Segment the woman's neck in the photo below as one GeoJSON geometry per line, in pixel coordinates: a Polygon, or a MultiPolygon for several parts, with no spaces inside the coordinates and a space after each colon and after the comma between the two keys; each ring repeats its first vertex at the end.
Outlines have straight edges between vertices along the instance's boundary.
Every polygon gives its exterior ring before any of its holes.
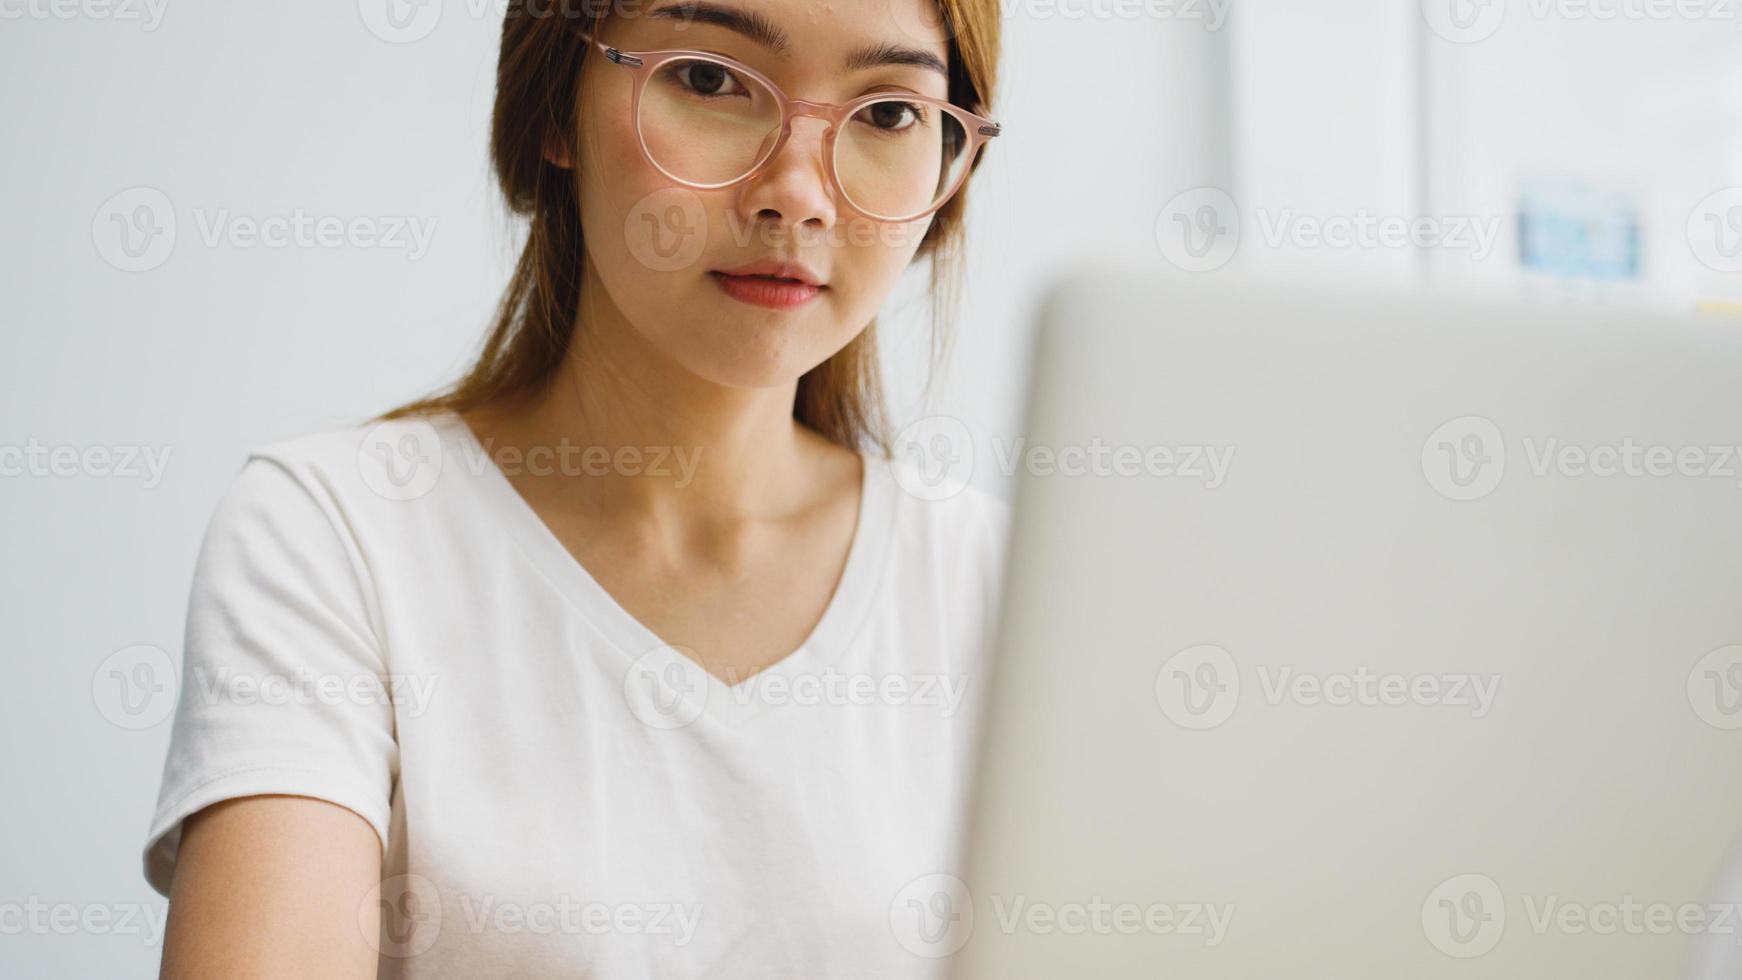
{"type": "Polygon", "coordinates": [[[585,325],[578,325],[561,367],[547,384],[518,408],[478,413],[471,421],[493,455],[511,446],[525,463],[521,477],[513,480],[522,493],[558,506],[581,505],[602,516],[709,524],[785,514],[813,506],[818,485],[837,485],[838,481],[817,477],[851,464],[851,453],[797,422],[792,415],[797,382],[766,389],[733,388],[703,379],[661,354],[617,314],[594,305],[585,325]],[[535,448],[556,470],[543,476],[532,470],[535,448]]]}

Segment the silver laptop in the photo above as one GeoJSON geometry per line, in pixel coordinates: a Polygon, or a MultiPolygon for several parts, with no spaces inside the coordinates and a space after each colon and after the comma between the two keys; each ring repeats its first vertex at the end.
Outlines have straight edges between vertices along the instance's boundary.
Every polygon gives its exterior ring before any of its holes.
{"type": "Polygon", "coordinates": [[[1347,980],[1742,977],[1742,322],[1279,288],[1106,273],[1072,282],[1052,295],[1042,319],[1026,442],[1012,454],[1021,473],[1004,611],[987,699],[965,879],[940,883],[920,939],[962,980],[1275,977],[1347,980]]]}

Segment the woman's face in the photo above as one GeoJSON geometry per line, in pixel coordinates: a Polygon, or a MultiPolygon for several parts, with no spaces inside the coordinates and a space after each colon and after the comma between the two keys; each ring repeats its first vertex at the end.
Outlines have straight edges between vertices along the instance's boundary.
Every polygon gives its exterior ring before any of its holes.
{"type": "MultiPolygon", "coordinates": [[[[754,179],[722,190],[691,190],[654,169],[642,152],[630,101],[641,74],[601,58],[595,49],[582,76],[575,165],[590,279],[602,287],[628,327],[654,349],[700,378],[722,385],[760,389],[790,383],[843,348],[875,315],[911,261],[931,220],[887,225],[853,214],[828,179],[824,154],[825,120],[806,116],[794,120],[790,139],[754,179]],[[764,262],[796,264],[820,286],[811,293],[730,274],[764,262]]],[[[724,55],[761,71],[791,99],[840,103],[877,91],[947,98],[949,44],[932,0],[655,0],[610,16],[600,39],[624,51],[692,50],[724,55]]],[[[712,74],[701,80],[711,91],[731,82],[712,74]]],[[[583,309],[598,310],[596,295],[583,309]]]]}

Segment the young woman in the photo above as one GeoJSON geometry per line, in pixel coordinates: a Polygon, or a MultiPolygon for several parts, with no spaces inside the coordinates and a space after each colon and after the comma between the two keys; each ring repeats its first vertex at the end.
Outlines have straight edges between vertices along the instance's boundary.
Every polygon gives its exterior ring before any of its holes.
{"type": "Polygon", "coordinates": [[[182,696],[145,861],[148,880],[171,898],[165,977],[900,977],[930,973],[954,848],[976,681],[1001,569],[1005,507],[981,492],[938,490],[924,470],[890,459],[875,367],[874,316],[915,257],[945,258],[961,241],[964,185],[998,126],[985,116],[997,69],[996,0],[706,0],[651,0],[606,10],[514,1],[504,24],[492,137],[494,166],[510,206],[530,219],[530,237],[480,361],[450,391],[354,429],[304,436],[253,452],[217,511],[202,549],[190,605],[182,696]]]}

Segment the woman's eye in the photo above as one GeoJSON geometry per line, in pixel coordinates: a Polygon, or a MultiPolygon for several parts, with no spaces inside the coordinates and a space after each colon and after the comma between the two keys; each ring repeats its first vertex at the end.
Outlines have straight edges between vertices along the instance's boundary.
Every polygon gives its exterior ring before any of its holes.
{"type": "Polygon", "coordinates": [[[707,62],[688,62],[676,68],[676,76],[683,86],[697,94],[712,96],[740,95],[746,90],[731,71],[723,66],[707,62]]]}
{"type": "Polygon", "coordinates": [[[905,130],[923,121],[924,111],[922,106],[915,103],[895,101],[876,102],[862,110],[858,115],[860,119],[877,129],[894,132],[905,130]]]}

